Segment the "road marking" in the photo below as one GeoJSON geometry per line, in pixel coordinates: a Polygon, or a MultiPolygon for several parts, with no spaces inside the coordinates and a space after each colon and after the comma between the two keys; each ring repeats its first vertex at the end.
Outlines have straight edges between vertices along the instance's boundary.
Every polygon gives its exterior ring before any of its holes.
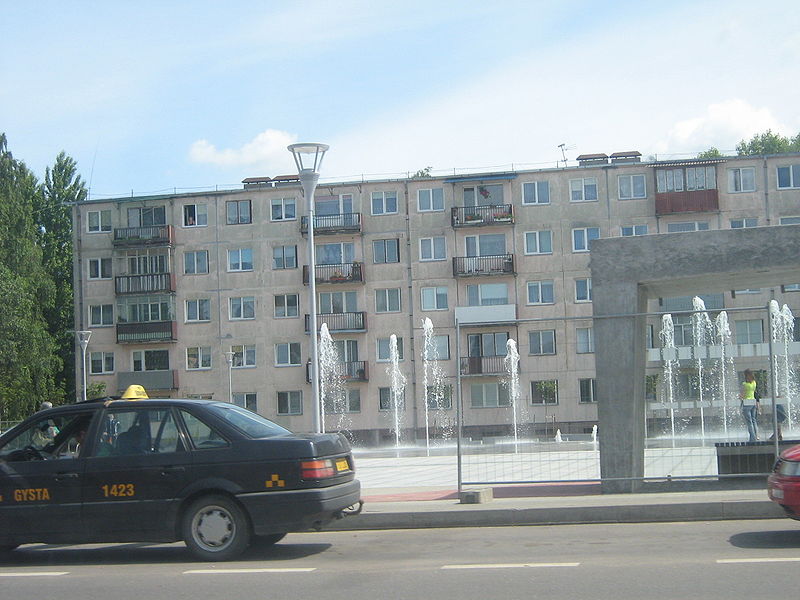
{"type": "Polygon", "coordinates": [[[30,571],[28,572],[0,572],[0,577],[30,577],[53,576],[60,576],[69,574],[69,572],[40,572],[30,571]]]}
{"type": "Polygon", "coordinates": [[[448,565],[441,566],[441,569],[492,569],[515,568],[532,568],[555,567],[576,567],[581,564],[578,562],[571,562],[569,563],[517,563],[483,564],[448,565]]]}
{"type": "Polygon", "coordinates": [[[730,564],[753,563],[795,562],[800,562],[800,557],[787,557],[785,558],[755,558],[733,559],[718,559],[716,562],[720,564],[730,564]]]}
{"type": "Polygon", "coordinates": [[[299,573],[315,571],[317,568],[239,568],[237,569],[200,569],[183,571],[183,574],[236,574],[259,573],[299,573]]]}

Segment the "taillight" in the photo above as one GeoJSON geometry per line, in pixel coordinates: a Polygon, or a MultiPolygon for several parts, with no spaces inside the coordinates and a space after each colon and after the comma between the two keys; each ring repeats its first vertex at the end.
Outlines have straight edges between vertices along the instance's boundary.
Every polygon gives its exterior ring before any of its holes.
{"type": "Polygon", "coordinates": [[[301,461],[300,466],[301,479],[322,479],[332,477],[335,475],[335,471],[333,463],[330,459],[317,459],[319,460],[301,461]]]}

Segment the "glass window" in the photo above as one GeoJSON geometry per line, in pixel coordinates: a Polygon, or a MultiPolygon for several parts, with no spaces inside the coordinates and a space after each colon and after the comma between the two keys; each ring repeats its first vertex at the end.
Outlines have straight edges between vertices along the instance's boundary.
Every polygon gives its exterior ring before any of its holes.
{"type": "Polygon", "coordinates": [[[229,300],[229,318],[232,320],[236,320],[255,319],[255,297],[249,296],[247,297],[231,297],[229,300]]]}
{"type": "Polygon", "coordinates": [[[127,212],[128,222],[128,227],[150,227],[166,225],[166,211],[164,206],[155,207],[129,208],[127,212]]]}
{"type": "Polygon", "coordinates": [[[448,288],[445,286],[439,286],[437,287],[425,287],[421,288],[421,307],[423,311],[442,310],[448,310],[448,288]]]}
{"type": "Polygon", "coordinates": [[[104,233],[112,231],[111,210],[94,211],[87,211],[87,229],[88,233],[104,233]]]}
{"type": "Polygon", "coordinates": [[[273,263],[272,268],[277,270],[286,269],[292,269],[297,268],[297,253],[296,246],[278,246],[273,248],[273,263]]]}
{"type": "Polygon", "coordinates": [[[423,348],[423,358],[427,360],[450,360],[449,335],[436,335],[432,336],[432,347],[429,355],[427,347],[423,348]]]}
{"type": "Polygon", "coordinates": [[[578,353],[594,353],[593,331],[593,327],[580,328],[580,327],[576,329],[576,344],[577,342],[576,351],[578,353]]]}
{"type": "Polygon", "coordinates": [[[594,201],[598,200],[598,194],[597,181],[595,177],[588,177],[586,178],[571,179],[569,182],[570,190],[570,201],[575,202],[594,201]]]}
{"type": "Polygon", "coordinates": [[[596,387],[595,378],[579,379],[580,397],[580,403],[592,403],[596,402],[596,387]]]}
{"type": "Polygon", "coordinates": [[[250,392],[246,393],[233,393],[233,403],[237,406],[253,412],[257,412],[257,394],[254,392],[250,392]]]}
{"type": "Polygon", "coordinates": [[[93,259],[89,259],[88,264],[89,280],[107,280],[112,278],[112,262],[111,258],[97,258],[93,259]]]}
{"type": "Polygon", "coordinates": [[[276,366],[299,366],[301,363],[301,347],[300,343],[280,343],[275,345],[275,362],[276,366]]]}
{"type": "Polygon", "coordinates": [[[91,352],[89,357],[90,363],[90,373],[94,375],[109,374],[114,372],[114,352],[91,352]]]}
{"type": "Polygon", "coordinates": [[[800,187],[800,164],[793,165],[777,167],[777,171],[778,189],[796,188],[800,187]]]}
{"type": "Polygon", "coordinates": [[[544,281],[533,281],[527,283],[528,303],[532,305],[545,304],[554,304],[554,282],[551,280],[546,280],[544,281]]]}
{"type": "Polygon", "coordinates": [[[645,175],[641,174],[635,175],[624,175],[618,176],[619,198],[621,200],[646,198],[646,194],[645,175]]]}
{"type": "Polygon", "coordinates": [[[575,296],[576,302],[591,302],[592,298],[592,291],[591,278],[581,278],[575,280],[575,296]]]}
{"type": "Polygon", "coordinates": [[[405,390],[398,398],[393,394],[391,388],[387,387],[381,387],[378,389],[379,393],[379,410],[384,411],[394,410],[395,402],[398,410],[404,410],[405,406],[404,398],[405,390]]]}
{"type": "Polygon", "coordinates": [[[395,312],[400,312],[401,308],[401,292],[400,288],[390,288],[386,289],[375,289],[376,307],[376,312],[380,313],[395,312]]]}
{"type": "Polygon", "coordinates": [[[207,204],[188,204],[183,206],[183,227],[190,227],[207,226],[208,221],[207,204]]]}
{"type": "Polygon", "coordinates": [[[754,319],[750,320],[736,320],[735,324],[736,344],[753,344],[764,342],[763,331],[763,322],[759,319],[754,319]]]}
{"type": "Polygon", "coordinates": [[[471,334],[467,335],[468,353],[469,357],[483,357],[506,356],[507,352],[508,332],[492,332],[490,333],[471,334]]]}
{"type": "Polygon", "coordinates": [[[535,181],[533,182],[527,182],[523,183],[523,204],[530,205],[544,205],[550,203],[549,186],[549,181],[535,181]]]}
{"type": "Polygon", "coordinates": [[[277,397],[278,406],[276,411],[280,415],[302,415],[302,391],[284,391],[282,392],[278,392],[277,397]]]}
{"type": "Polygon", "coordinates": [[[731,219],[730,221],[730,225],[732,229],[739,228],[743,228],[758,227],[758,218],[754,217],[753,218],[731,219]]]}
{"type": "Polygon", "coordinates": [[[210,299],[197,299],[195,300],[186,300],[186,322],[203,322],[210,321],[210,299]]]}
{"type": "Polygon", "coordinates": [[[208,425],[190,412],[183,410],[179,410],[180,414],[190,438],[195,448],[200,449],[207,449],[225,447],[229,445],[219,432],[208,425]]]}
{"type": "Polygon", "coordinates": [[[529,332],[529,355],[556,355],[555,334],[555,330],[543,330],[541,331],[533,331],[529,332]]]}
{"type": "Polygon", "coordinates": [[[503,191],[503,184],[488,184],[486,185],[480,185],[476,187],[467,187],[463,189],[464,207],[483,206],[496,206],[504,204],[503,191]]]}
{"type": "Polygon", "coordinates": [[[538,381],[531,381],[531,405],[558,405],[558,389],[557,380],[540,380],[538,381]]]}
{"type": "Polygon", "coordinates": [[[577,228],[572,230],[573,244],[573,252],[588,252],[590,249],[590,242],[595,239],[599,238],[599,227],[588,227],[586,228],[577,228]]]}
{"type": "Polygon", "coordinates": [[[647,235],[648,231],[648,227],[645,223],[644,225],[621,226],[620,231],[622,237],[636,236],[647,235]]]}
{"type": "Polygon", "coordinates": [[[489,256],[500,256],[506,254],[505,234],[484,234],[476,236],[466,236],[465,241],[466,257],[489,256]]]}
{"type": "Polygon", "coordinates": [[[186,252],[184,254],[184,274],[206,274],[209,272],[208,263],[208,254],[207,250],[200,250],[202,251],[186,252]]]}
{"type": "Polygon", "coordinates": [[[467,294],[468,306],[479,306],[502,305],[508,304],[508,289],[507,284],[500,283],[489,284],[467,285],[467,294]]]}
{"type": "Polygon", "coordinates": [[[355,291],[349,291],[343,292],[324,292],[319,294],[319,313],[324,314],[338,314],[358,311],[357,294],[355,291]]]}
{"type": "Polygon", "coordinates": [[[552,254],[552,232],[548,230],[525,232],[525,255],[542,254],[552,254]]]}
{"type": "Polygon", "coordinates": [[[749,192],[755,191],[755,171],[754,167],[744,167],[742,168],[732,168],[728,169],[728,190],[730,193],[749,192]]]}
{"type": "Polygon", "coordinates": [[[443,188],[433,188],[431,189],[424,189],[418,190],[418,209],[420,212],[439,211],[444,211],[444,195],[443,188]]]}
{"type": "Polygon", "coordinates": [[[273,221],[296,220],[296,202],[295,198],[273,198],[271,201],[271,220],[273,221]]]}
{"type": "Polygon", "coordinates": [[[448,384],[441,385],[428,385],[426,389],[426,401],[428,409],[433,410],[448,410],[452,408],[453,385],[448,384]]]}
{"type": "MultiPolygon", "coordinates": [[[[391,360],[390,343],[391,338],[377,338],[377,362],[386,362],[391,360]]],[[[403,337],[397,337],[397,356],[400,361],[404,360],[403,345],[403,337]]]]}
{"type": "Polygon", "coordinates": [[[98,327],[107,326],[112,326],[114,322],[114,312],[112,304],[106,304],[102,305],[91,305],[89,308],[90,318],[89,320],[90,326],[98,327]]]}
{"type": "Polygon", "coordinates": [[[227,201],[226,204],[227,225],[242,224],[248,224],[252,222],[251,215],[251,204],[250,200],[241,200],[237,201],[227,201]]]}
{"type": "Polygon", "coordinates": [[[398,212],[397,193],[393,191],[389,192],[372,192],[371,197],[372,215],[393,214],[398,212]]]}
{"type": "Polygon", "coordinates": [[[709,230],[709,222],[682,222],[680,223],[669,223],[667,226],[667,232],[688,232],[709,230]]]}
{"type": "Polygon", "coordinates": [[[228,271],[232,272],[253,271],[253,262],[252,249],[248,248],[228,250],[228,271]]]}
{"type": "Polygon", "coordinates": [[[276,295],[274,298],[274,316],[277,318],[286,318],[299,316],[299,298],[298,294],[285,294],[283,295],[276,295]]]}
{"type": "Polygon", "coordinates": [[[212,365],[211,347],[188,347],[186,350],[186,366],[187,370],[193,370],[210,369],[212,365]]]}
{"type": "Polygon", "coordinates": [[[168,350],[138,350],[132,352],[132,356],[133,366],[132,370],[136,372],[157,371],[166,371],[170,369],[169,356],[168,350]]]}
{"type": "Polygon", "coordinates": [[[232,359],[232,368],[247,368],[256,366],[256,349],[255,345],[231,345],[232,359]]]}
{"type": "Polygon", "coordinates": [[[423,238],[420,239],[420,261],[445,260],[446,258],[446,238],[442,236],[443,237],[423,238]]]}
{"type": "Polygon", "coordinates": [[[374,263],[378,264],[387,263],[400,263],[399,250],[399,240],[394,239],[373,240],[373,251],[374,263]]]}
{"type": "Polygon", "coordinates": [[[495,408],[505,406],[510,406],[510,400],[506,386],[496,383],[476,383],[470,385],[471,408],[495,408]]]}

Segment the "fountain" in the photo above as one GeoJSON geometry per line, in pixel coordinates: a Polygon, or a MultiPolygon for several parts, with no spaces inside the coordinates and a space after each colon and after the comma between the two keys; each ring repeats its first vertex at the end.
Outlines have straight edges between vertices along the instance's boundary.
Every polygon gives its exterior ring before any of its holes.
{"type": "Polygon", "coordinates": [[[507,377],[505,384],[507,388],[512,410],[512,416],[515,452],[518,451],[519,434],[518,433],[518,416],[517,414],[520,394],[519,375],[519,356],[516,341],[509,338],[506,343],[507,350],[504,361],[507,377]]]}
{"type": "MultiPolygon", "coordinates": [[[[446,389],[444,385],[444,374],[440,366],[438,352],[433,333],[433,325],[430,318],[425,318],[423,322],[424,342],[422,355],[423,363],[423,379],[425,418],[426,451],[430,452],[430,441],[431,413],[441,420],[442,439],[452,438],[452,429],[447,424],[447,416],[445,412],[445,399],[446,389]]],[[[434,423],[438,420],[434,418],[434,423]]]]}
{"type": "Polygon", "coordinates": [[[387,373],[390,377],[391,384],[390,393],[390,407],[393,417],[393,428],[395,436],[395,446],[398,451],[400,448],[401,426],[401,404],[404,394],[406,382],[406,377],[401,373],[399,365],[399,358],[396,334],[391,334],[389,349],[390,361],[387,367],[387,373]]]}
{"type": "Polygon", "coordinates": [[[731,382],[736,383],[733,357],[729,349],[731,345],[732,336],[726,311],[721,311],[715,320],[716,340],[720,349],[719,365],[718,370],[719,392],[722,399],[723,419],[723,432],[726,438],[728,437],[728,427],[730,419],[728,397],[737,398],[737,394],[735,390],[729,389],[731,382]]]}
{"type": "Polygon", "coordinates": [[[677,356],[677,350],[674,340],[674,323],[670,314],[666,314],[662,316],[662,328],[660,332],[660,337],[662,344],[663,375],[664,383],[663,390],[667,397],[667,402],[661,402],[669,407],[671,433],[671,437],[674,443],[676,433],[675,424],[675,378],[679,363],[677,356]]]}
{"type": "Polygon", "coordinates": [[[326,414],[337,415],[336,429],[341,432],[349,429],[346,419],[346,390],[343,384],[342,363],[334,341],[331,336],[326,322],[320,326],[319,359],[319,387],[321,406],[320,424],[322,433],[326,431],[326,414]]]}
{"type": "Polygon", "coordinates": [[[709,317],[703,300],[695,295],[692,301],[694,311],[692,315],[693,346],[695,363],[697,368],[698,403],[700,411],[700,429],[701,439],[705,439],[705,413],[704,415],[707,383],[704,378],[704,360],[708,345],[713,343],[714,328],[709,317]]]}
{"type": "Polygon", "coordinates": [[[769,304],[772,333],[771,337],[775,359],[773,365],[773,387],[776,405],[778,399],[785,399],[785,410],[787,418],[786,427],[791,428],[797,417],[793,408],[792,400],[798,396],[798,384],[790,356],[790,347],[794,338],[794,316],[789,308],[785,303],[781,309],[777,301],[771,300],[769,304]]]}
{"type": "Polygon", "coordinates": [[[556,443],[560,443],[563,441],[561,432],[560,428],[558,429],[557,430],[554,439],[554,440],[556,443]]]}

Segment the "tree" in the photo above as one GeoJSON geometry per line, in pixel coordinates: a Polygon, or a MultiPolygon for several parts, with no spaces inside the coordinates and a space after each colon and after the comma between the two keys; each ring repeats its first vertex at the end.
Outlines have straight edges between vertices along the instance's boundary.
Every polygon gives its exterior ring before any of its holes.
{"type": "Polygon", "coordinates": [[[707,150],[699,153],[697,157],[699,159],[705,159],[718,158],[723,156],[722,152],[717,148],[712,146],[707,150]]]}
{"type": "Polygon", "coordinates": [[[753,136],[749,141],[741,140],[736,147],[737,154],[741,156],[746,155],[766,155],[800,151],[800,134],[792,138],[787,138],[768,129],[767,131],[753,136]]]}

